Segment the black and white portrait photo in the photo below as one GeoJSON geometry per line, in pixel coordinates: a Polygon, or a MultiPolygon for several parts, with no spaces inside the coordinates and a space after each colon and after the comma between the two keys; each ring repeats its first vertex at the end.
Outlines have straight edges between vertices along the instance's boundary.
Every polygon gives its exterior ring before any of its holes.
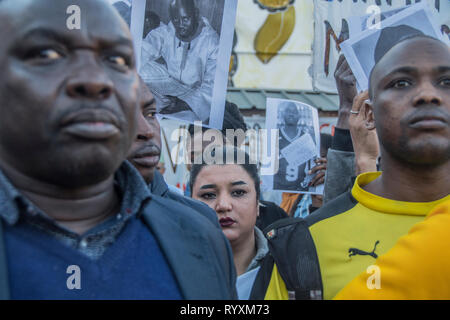
{"type": "Polygon", "coordinates": [[[231,53],[237,1],[233,0],[147,0],[145,4],[145,15],[143,21],[140,64],[139,73],[152,92],[157,102],[158,113],[163,116],[190,122],[200,121],[205,125],[212,127],[221,128],[223,118],[229,62],[231,53]]]}
{"type": "Polygon", "coordinates": [[[314,161],[320,155],[320,136],[318,126],[318,115],[316,109],[308,105],[296,101],[279,99],[267,99],[267,106],[266,125],[268,129],[278,129],[278,144],[277,153],[278,163],[273,174],[272,185],[271,189],[289,192],[295,192],[321,194],[321,188],[310,187],[309,185],[314,176],[307,173],[315,166],[314,161]]]}
{"type": "Polygon", "coordinates": [[[394,14],[382,20],[379,28],[367,29],[361,32],[340,44],[343,53],[357,80],[358,90],[360,91],[368,89],[368,81],[370,73],[373,67],[390,48],[403,39],[416,35],[425,35],[440,39],[445,42],[445,38],[442,35],[437,26],[433,24],[431,12],[427,6],[426,2],[422,2],[410,6],[403,10],[399,10],[394,14]]]}

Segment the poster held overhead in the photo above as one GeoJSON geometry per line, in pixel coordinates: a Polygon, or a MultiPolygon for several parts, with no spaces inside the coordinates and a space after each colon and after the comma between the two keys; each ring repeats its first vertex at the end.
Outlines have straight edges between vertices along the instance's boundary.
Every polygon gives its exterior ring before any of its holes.
{"type": "Polygon", "coordinates": [[[358,91],[368,90],[368,86],[370,73],[373,67],[392,46],[406,38],[417,35],[427,35],[448,43],[448,39],[444,37],[437,26],[433,22],[433,17],[425,1],[408,7],[381,21],[379,28],[367,29],[361,32],[341,43],[341,49],[357,81],[358,91]]]}
{"type": "MultiPolygon", "coordinates": [[[[314,90],[329,93],[337,93],[334,76],[336,64],[342,51],[340,46],[342,42],[362,31],[369,26],[376,25],[378,21],[382,22],[385,17],[387,19],[392,13],[391,11],[399,9],[419,1],[407,0],[365,0],[361,1],[353,0],[313,0],[314,6],[314,36],[312,52],[312,63],[311,67],[312,85],[314,90]]],[[[421,0],[420,2],[426,3],[433,16],[433,22],[446,38],[450,38],[450,14],[450,1],[446,0],[421,0]]]]}
{"type": "Polygon", "coordinates": [[[362,16],[353,16],[348,18],[349,34],[350,37],[354,37],[361,32],[367,29],[379,28],[379,23],[389,17],[407,8],[408,6],[382,12],[379,8],[379,13],[373,14],[369,14],[362,16]]]}

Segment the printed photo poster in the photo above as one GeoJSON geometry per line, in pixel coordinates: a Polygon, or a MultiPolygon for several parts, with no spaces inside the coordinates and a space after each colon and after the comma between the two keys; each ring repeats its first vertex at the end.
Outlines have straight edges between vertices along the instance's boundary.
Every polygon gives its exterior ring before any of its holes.
{"type": "Polygon", "coordinates": [[[368,90],[368,85],[370,73],[375,64],[383,57],[386,52],[401,40],[414,35],[427,35],[449,43],[442,34],[437,26],[433,22],[433,16],[426,2],[420,2],[420,3],[410,6],[394,14],[379,22],[377,27],[366,29],[345,41],[341,44],[341,48],[351,69],[356,78],[359,91],[368,90]]]}
{"type": "Polygon", "coordinates": [[[342,50],[342,43],[370,26],[378,22],[378,14],[381,21],[388,18],[393,14],[398,13],[399,9],[418,3],[426,3],[433,16],[433,22],[438,28],[441,34],[446,38],[450,38],[450,0],[314,0],[314,35],[312,55],[312,65],[311,69],[312,81],[312,86],[314,90],[331,93],[336,93],[336,88],[334,74],[336,65],[342,50]]]}
{"type": "Polygon", "coordinates": [[[316,187],[309,186],[315,174],[307,174],[315,165],[314,160],[320,157],[320,141],[319,122],[317,109],[309,105],[297,101],[281,99],[268,98],[266,108],[266,127],[269,131],[276,130],[277,134],[276,136],[277,142],[274,152],[274,160],[277,164],[270,166],[274,169],[271,175],[263,176],[263,184],[265,184],[265,189],[294,193],[323,194],[323,185],[316,187]]]}
{"type": "Polygon", "coordinates": [[[191,123],[201,121],[204,126],[220,129],[222,128],[231,52],[237,5],[237,0],[132,0],[131,27],[136,44],[140,53],[138,70],[140,75],[152,92],[156,99],[158,113],[167,118],[191,123]]]}
{"type": "Polygon", "coordinates": [[[355,16],[348,18],[349,36],[351,39],[363,31],[367,29],[377,28],[379,23],[389,17],[407,8],[408,6],[382,12],[380,9],[374,10],[372,14],[368,14],[363,16],[355,16]],[[376,14],[378,10],[379,10],[379,15],[376,14]]]}

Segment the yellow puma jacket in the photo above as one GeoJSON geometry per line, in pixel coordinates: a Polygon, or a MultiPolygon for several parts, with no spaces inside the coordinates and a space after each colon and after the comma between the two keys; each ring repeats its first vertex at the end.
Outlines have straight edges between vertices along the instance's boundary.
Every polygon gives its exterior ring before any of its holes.
{"type": "Polygon", "coordinates": [[[408,234],[400,238],[394,247],[376,260],[375,264],[379,269],[374,269],[373,274],[363,272],[351,282],[337,295],[335,299],[450,299],[450,199],[434,209],[423,222],[418,223],[412,227],[408,234]]]}
{"type": "MultiPolygon", "coordinates": [[[[380,176],[382,172],[369,172],[358,176],[351,191],[345,193],[328,203],[305,219],[308,225],[309,231],[313,240],[320,268],[320,274],[324,299],[333,299],[349,282],[375,264],[377,258],[386,253],[416,224],[422,222],[427,214],[435,207],[450,199],[450,195],[432,202],[409,202],[397,201],[380,197],[366,191],[362,188],[380,176]]],[[[273,268],[266,296],[267,299],[288,299],[288,293],[283,286],[284,283],[277,269],[273,268]]],[[[447,237],[447,251],[449,242],[447,237]]],[[[383,287],[383,274],[381,283],[383,287]]],[[[414,281],[413,275],[410,281],[414,281]]]]}

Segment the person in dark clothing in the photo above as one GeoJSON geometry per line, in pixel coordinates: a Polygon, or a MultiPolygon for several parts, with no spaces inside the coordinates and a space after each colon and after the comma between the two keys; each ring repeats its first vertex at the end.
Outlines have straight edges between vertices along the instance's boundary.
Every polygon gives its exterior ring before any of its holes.
{"type": "Polygon", "coordinates": [[[264,230],[268,226],[274,222],[284,218],[288,217],[287,213],[280,207],[274,203],[269,201],[259,200],[259,214],[256,220],[256,225],[260,230],[264,230]]]}
{"type": "Polygon", "coordinates": [[[236,276],[229,244],[221,231],[211,225],[210,221],[195,211],[172,200],[152,194],[136,169],[125,160],[136,133],[137,124],[139,84],[131,35],[126,24],[113,7],[103,0],[16,0],[0,2],[0,36],[3,41],[0,51],[0,65],[3,71],[0,77],[0,206],[0,299],[232,299],[236,297],[235,284],[236,276]],[[82,29],[66,29],[67,8],[75,3],[83,14],[82,29]]]}
{"type": "MultiPolygon", "coordinates": [[[[296,104],[291,101],[285,101],[280,104],[279,108],[283,108],[281,120],[282,122],[279,127],[278,149],[281,151],[294,141],[304,135],[311,134],[307,131],[297,125],[301,116],[301,115],[296,104]]],[[[306,177],[305,168],[308,162],[295,166],[289,163],[280,153],[279,166],[278,170],[273,177],[273,188],[279,190],[308,191],[308,183],[304,183],[305,177],[306,177]]]]}
{"type": "Polygon", "coordinates": [[[140,113],[138,117],[138,131],[135,139],[129,152],[128,159],[131,164],[137,169],[149,186],[151,193],[166,198],[173,200],[188,206],[197,211],[211,221],[215,226],[219,227],[218,221],[215,212],[202,202],[186,197],[176,192],[169,190],[168,186],[160,172],[156,169],[160,160],[161,152],[161,144],[160,125],[156,116],[156,104],[152,94],[147,86],[140,77],[140,96],[139,94],[140,113]]]}
{"type": "Polygon", "coordinates": [[[128,159],[133,166],[137,169],[147,183],[150,184],[152,181],[156,172],[156,168],[160,159],[161,151],[161,143],[160,126],[156,116],[156,104],[152,94],[140,77],[139,78],[140,85],[139,92],[139,101],[140,113],[138,117],[138,128],[136,136],[129,152],[128,159]]]}

